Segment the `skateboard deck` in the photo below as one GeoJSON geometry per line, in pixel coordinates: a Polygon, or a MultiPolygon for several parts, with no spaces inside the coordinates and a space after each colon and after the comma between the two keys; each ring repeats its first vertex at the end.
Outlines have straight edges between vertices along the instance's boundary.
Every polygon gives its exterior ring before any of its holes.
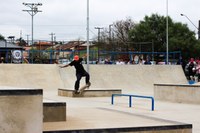
{"type": "Polygon", "coordinates": [[[91,84],[87,85],[85,85],[80,88],[79,89],[78,93],[73,92],[73,96],[78,97],[82,96],[85,89],[89,88],[91,84]]]}
{"type": "Polygon", "coordinates": [[[83,86],[79,89],[79,93],[82,94],[82,93],[85,89],[89,88],[89,85],[85,85],[83,86]]]}

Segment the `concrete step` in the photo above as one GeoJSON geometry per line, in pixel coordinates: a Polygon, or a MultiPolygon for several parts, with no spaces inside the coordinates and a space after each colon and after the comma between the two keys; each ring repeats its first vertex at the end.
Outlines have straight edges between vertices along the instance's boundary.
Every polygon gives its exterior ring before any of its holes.
{"type": "Polygon", "coordinates": [[[55,122],[66,121],[66,103],[64,102],[48,101],[44,100],[46,101],[43,101],[43,122],[55,122]]]}
{"type": "Polygon", "coordinates": [[[168,101],[173,102],[179,103],[196,104],[200,104],[200,96],[199,98],[200,90],[200,85],[196,84],[191,85],[177,84],[154,84],[154,95],[156,100],[168,101]]]}
{"type": "Polygon", "coordinates": [[[93,88],[84,90],[82,93],[78,94],[74,94],[74,90],[70,89],[63,88],[59,88],[58,90],[58,94],[59,96],[72,97],[111,97],[113,93],[114,94],[121,94],[122,90],[120,89],[108,88],[110,89],[95,88],[95,89],[93,88]]]}

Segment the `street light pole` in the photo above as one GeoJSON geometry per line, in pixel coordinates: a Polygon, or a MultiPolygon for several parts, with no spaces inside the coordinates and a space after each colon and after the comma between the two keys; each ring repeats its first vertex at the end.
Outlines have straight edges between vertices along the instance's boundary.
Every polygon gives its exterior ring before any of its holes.
{"type": "Polygon", "coordinates": [[[169,56],[168,55],[168,0],[166,0],[166,64],[168,65],[169,56]]]}
{"type": "MultiPolygon", "coordinates": [[[[198,31],[198,39],[200,39],[200,29],[192,22],[188,16],[184,14],[179,14],[182,16],[186,17],[191,23],[198,31]]],[[[199,23],[200,25],[200,22],[199,23]]]]}
{"type": "Polygon", "coordinates": [[[87,71],[89,74],[89,0],[87,0],[87,71]]]}

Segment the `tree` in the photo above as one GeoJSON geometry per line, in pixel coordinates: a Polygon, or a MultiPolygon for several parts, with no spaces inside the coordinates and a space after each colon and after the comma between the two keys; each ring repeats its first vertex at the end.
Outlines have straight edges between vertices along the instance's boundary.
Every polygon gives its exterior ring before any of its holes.
{"type": "Polygon", "coordinates": [[[26,41],[22,38],[21,37],[15,41],[18,41],[20,47],[21,46],[26,46],[27,45],[26,41]]]}
{"type": "MultiPolygon", "coordinates": [[[[145,16],[143,21],[140,21],[140,23],[136,25],[134,29],[132,29],[129,33],[129,39],[136,44],[141,42],[153,42],[154,44],[154,51],[161,52],[165,52],[166,50],[166,17],[162,16],[160,16],[157,14],[153,14],[149,17],[145,16]]],[[[187,26],[187,25],[175,22],[174,23],[170,17],[168,17],[168,32],[169,44],[168,42],[169,51],[175,51],[179,50],[181,51],[184,58],[189,57],[193,57],[195,46],[197,43],[197,39],[195,38],[195,34],[192,30],[191,32],[187,26]]],[[[136,50],[140,50],[139,49],[136,45],[134,46],[136,50]]]]}
{"type": "Polygon", "coordinates": [[[124,51],[129,51],[129,34],[130,30],[134,29],[135,25],[136,25],[132,19],[130,18],[125,19],[127,20],[123,20],[115,22],[113,26],[114,26],[113,31],[114,29],[115,41],[120,45],[124,51]]]}
{"type": "Polygon", "coordinates": [[[113,24],[109,25],[109,28],[103,28],[105,29],[101,32],[100,39],[101,48],[105,49],[103,50],[116,51],[128,51],[129,47],[129,41],[128,43],[129,37],[129,31],[134,28],[135,24],[133,20],[130,18],[126,18],[126,20],[122,20],[114,22],[113,24]]]}
{"type": "Polygon", "coordinates": [[[5,40],[5,37],[0,34],[0,40],[5,40]]]}

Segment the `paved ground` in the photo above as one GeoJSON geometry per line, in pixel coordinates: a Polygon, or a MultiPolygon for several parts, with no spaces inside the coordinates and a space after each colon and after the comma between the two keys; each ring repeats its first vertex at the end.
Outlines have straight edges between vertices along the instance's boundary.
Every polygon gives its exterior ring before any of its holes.
{"type": "Polygon", "coordinates": [[[116,99],[115,105],[110,105],[110,98],[73,98],[59,97],[55,97],[52,99],[59,101],[67,102],[67,122],[51,123],[44,123],[44,130],[49,130],[80,129],[95,128],[130,127],[140,127],[149,126],[172,125],[176,125],[182,123],[186,123],[193,124],[193,132],[198,133],[200,130],[200,119],[199,121],[200,113],[199,115],[200,106],[196,105],[184,104],[180,104],[165,102],[156,101],[155,111],[151,111],[151,106],[150,101],[146,100],[142,100],[136,99],[134,101],[134,107],[130,108],[128,106],[128,98],[120,98],[116,99]]]}
{"type": "MultiPolygon", "coordinates": [[[[141,99],[135,99],[133,108],[128,107],[128,98],[117,98],[115,106],[110,104],[111,97],[85,98],[70,98],[57,96],[57,88],[64,88],[73,89],[75,78],[75,72],[73,67],[61,69],[56,65],[39,65],[23,64],[19,65],[9,64],[1,64],[0,69],[0,86],[26,87],[31,88],[44,88],[44,100],[62,101],[67,103],[67,122],[51,123],[44,123],[44,130],[59,129],[71,129],[94,128],[105,127],[138,126],[168,125],[173,124],[177,124],[177,122],[184,123],[193,124],[193,133],[197,133],[200,132],[200,105],[178,103],[174,103],[158,101],[155,102],[155,111],[150,111],[150,101],[141,99]]],[[[123,93],[129,93],[147,95],[153,96],[153,83],[168,83],[187,84],[187,81],[180,66],[150,66],[128,65],[121,66],[113,65],[91,65],[90,70],[91,80],[92,84],[91,88],[121,88],[123,93]]],[[[85,84],[83,80],[81,84],[85,84]]]]}

